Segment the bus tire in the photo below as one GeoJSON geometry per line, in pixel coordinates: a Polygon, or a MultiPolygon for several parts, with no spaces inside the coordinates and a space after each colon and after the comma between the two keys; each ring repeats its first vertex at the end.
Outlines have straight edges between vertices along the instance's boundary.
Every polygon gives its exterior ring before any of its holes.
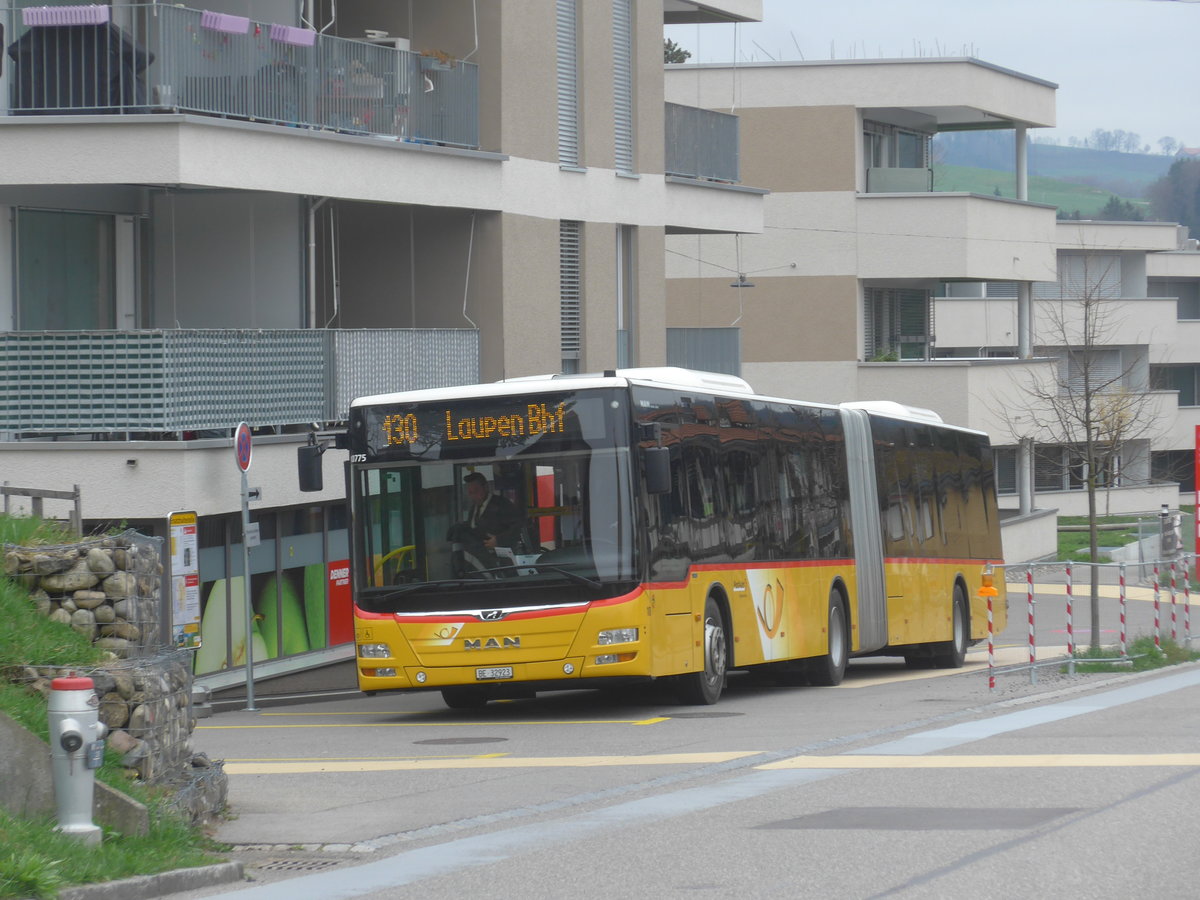
{"type": "Polygon", "coordinates": [[[704,670],[677,676],[676,693],[681,703],[688,705],[711,705],[716,703],[724,689],[728,666],[728,646],[722,613],[719,605],[714,597],[710,596],[706,600],[704,620],[704,670]]]}
{"type": "Polygon", "coordinates": [[[441,693],[446,706],[452,709],[460,710],[483,709],[487,703],[487,697],[481,689],[470,687],[452,687],[443,689],[441,693]]]}
{"type": "Polygon", "coordinates": [[[969,613],[965,597],[961,586],[956,584],[953,596],[952,625],[952,635],[951,640],[934,645],[933,663],[938,668],[961,668],[964,663],[967,650],[969,631],[969,613]]]}
{"type": "Polygon", "coordinates": [[[807,666],[810,684],[821,686],[834,686],[840,684],[843,679],[847,665],[849,649],[848,626],[844,601],[840,592],[836,588],[831,591],[829,601],[828,624],[828,651],[826,655],[810,660],[807,666]]]}

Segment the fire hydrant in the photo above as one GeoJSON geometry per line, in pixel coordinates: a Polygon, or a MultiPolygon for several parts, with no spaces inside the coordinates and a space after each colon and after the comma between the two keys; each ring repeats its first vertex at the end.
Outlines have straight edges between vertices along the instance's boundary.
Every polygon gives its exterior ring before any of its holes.
{"type": "Polygon", "coordinates": [[[102,830],[92,822],[95,770],[103,764],[105,727],[98,719],[98,703],[92,678],[72,675],[52,679],[48,710],[53,780],[59,831],[79,838],[86,843],[100,843],[102,830]]]}

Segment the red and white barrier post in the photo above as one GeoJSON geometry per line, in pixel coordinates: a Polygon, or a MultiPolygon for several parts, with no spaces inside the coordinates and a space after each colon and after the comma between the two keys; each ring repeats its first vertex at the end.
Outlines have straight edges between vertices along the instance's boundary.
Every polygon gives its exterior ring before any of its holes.
{"type": "Polygon", "coordinates": [[[1155,648],[1161,648],[1160,627],[1160,582],[1159,567],[1156,560],[1153,571],[1154,637],[1155,648]]]}
{"type": "Polygon", "coordinates": [[[1032,567],[1027,570],[1027,606],[1029,653],[1030,677],[1030,684],[1037,684],[1036,651],[1034,590],[1033,581],[1033,572],[1032,567]]]}

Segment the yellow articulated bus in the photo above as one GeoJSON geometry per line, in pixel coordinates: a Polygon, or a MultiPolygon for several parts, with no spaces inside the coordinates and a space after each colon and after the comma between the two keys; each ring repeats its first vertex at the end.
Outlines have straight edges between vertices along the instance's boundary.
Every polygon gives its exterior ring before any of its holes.
{"type": "Polygon", "coordinates": [[[897,655],[915,666],[961,667],[968,645],[986,636],[987,616],[980,589],[995,582],[997,630],[1005,625],[1000,535],[991,453],[986,434],[944,424],[934,413],[884,402],[835,406],[757,396],[743,380],[665,367],[555,376],[363,398],[353,402],[346,436],[358,683],[363,692],[440,690],[447,705],[459,709],[540,691],[669,679],[683,703],[710,704],[719,700],[730,669],[761,669],[786,683],[838,684],[853,656],[897,655]]]}

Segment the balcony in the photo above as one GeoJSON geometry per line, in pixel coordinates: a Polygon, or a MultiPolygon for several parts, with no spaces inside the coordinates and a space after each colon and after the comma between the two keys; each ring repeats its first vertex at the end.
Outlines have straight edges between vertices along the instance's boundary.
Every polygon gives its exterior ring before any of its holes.
{"type": "Polygon", "coordinates": [[[665,174],[726,183],[737,183],[739,179],[739,121],[737,116],[668,102],[665,106],[665,174]]]}
{"type": "Polygon", "coordinates": [[[0,8],[10,60],[8,116],[196,114],[278,125],[473,149],[478,149],[478,67],[473,63],[423,55],[386,45],[329,36],[305,29],[167,5],[141,4],[121,7],[93,6],[32,9],[0,8]]]}
{"type": "MultiPolygon", "coordinates": [[[[858,278],[887,279],[914,278],[1046,281],[1056,270],[1054,208],[1047,205],[974,194],[929,192],[881,192],[856,196],[858,278]]],[[[921,173],[926,170],[892,170],[921,173]]]]}
{"type": "Polygon", "coordinates": [[[244,420],[261,426],[343,421],[353,397],[404,390],[472,383],[479,379],[479,333],[468,329],[259,330],[184,329],[176,330],[0,333],[0,432],[31,435],[59,435],[87,433],[166,433],[227,429],[244,420]]]}

